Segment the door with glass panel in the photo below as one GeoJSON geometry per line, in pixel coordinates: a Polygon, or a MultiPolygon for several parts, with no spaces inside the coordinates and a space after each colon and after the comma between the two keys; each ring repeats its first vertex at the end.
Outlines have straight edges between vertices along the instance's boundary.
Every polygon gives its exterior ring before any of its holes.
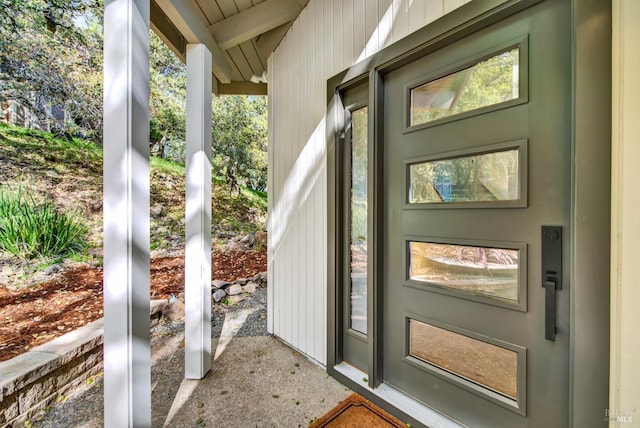
{"type": "Polygon", "coordinates": [[[567,275],[571,197],[570,192],[570,29],[569,1],[549,0],[383,75],[383,253],[383,370],[385,382],[470,427],[562,427],[568,425],[569,279],[567,275]]]}
{"type": "Polygon", "coordinates": [[[369,188],[368,183],[368,111],[367,103],[368,97],[368,87],[366,83],[345,91],[341,94],[344,107],[345,134],[343,140],[341,158],[342,190],[341,199],[343,225],[342,226],[342,266],[344,266],[342,277],[343,306],[342,311],[342,343],[343,359],[352,365],[367,372],[367,278],[368,226],[367,205],[369,188]]]}

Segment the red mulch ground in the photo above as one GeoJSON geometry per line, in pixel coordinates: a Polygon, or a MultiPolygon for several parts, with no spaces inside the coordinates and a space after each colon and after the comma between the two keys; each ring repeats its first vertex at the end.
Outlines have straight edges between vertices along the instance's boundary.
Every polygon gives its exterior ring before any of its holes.
{"type": "MultiPolygon", "coordinates": [[[[50,281],[39,285],[14,291],[0,285],[0,361],[5,361],[25,352],[37,345],[42,344],[103,316],[102,268],[81,267],[73,270],[66,270],[50,281]]],[[[252,250],[223,253],[216,251],[212,257],[212,271],[215,279],[231,281],[239,278],[250,277],[267,270],[266,253],[252,250]]],[[[172,293],[178,294],[184,291],[184,257],[170,257],[153,259],[151,263],[151,299],[167,298],[172,293]]]]}

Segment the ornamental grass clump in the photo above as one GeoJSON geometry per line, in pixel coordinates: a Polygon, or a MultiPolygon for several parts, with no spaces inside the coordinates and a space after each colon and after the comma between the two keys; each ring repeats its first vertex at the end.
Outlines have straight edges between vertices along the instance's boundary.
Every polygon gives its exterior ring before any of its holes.
{"type": "Polygon", "coordinates": [[[24,195],[22,191],[12,192],[0,188],[0,250],[22,259],[33,259],[39,257],[48,258],[69,255],[83,251],[86,247],[85,235],[88,229],[74,217],[57,211],[56,207],[49,201],[38,202],[31,196],[24,195]]]}

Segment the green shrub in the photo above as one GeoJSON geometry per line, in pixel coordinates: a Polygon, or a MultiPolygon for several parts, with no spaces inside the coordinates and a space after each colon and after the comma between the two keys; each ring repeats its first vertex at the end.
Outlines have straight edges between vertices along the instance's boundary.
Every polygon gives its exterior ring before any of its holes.
{"type": "Polygon", "coordinates": [[[87,227],[71,216],[57,211],[55,206],[50,201],[38,202],[32,197],[23,195],[22,191],[12,192],[0,189],[0,250],[11,254],[22,259],[32,259],[38,257],[55,257],[72,254],[82,251],[86,245],[84,237],[87,231],[87,227]]]}

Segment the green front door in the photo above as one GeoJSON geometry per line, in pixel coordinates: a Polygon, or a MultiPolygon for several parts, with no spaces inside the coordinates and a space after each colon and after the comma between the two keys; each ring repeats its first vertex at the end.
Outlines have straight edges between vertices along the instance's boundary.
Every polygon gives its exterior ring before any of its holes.
{"type": "Polygon", "coordinates": [[[570,3],[564,0],[548,0],[383,75],[382,183],[383,220],[383,378],[386,383],[470,427],[563,427],[568,425],[569,404],[569,290],[572,285],[566,268],[569,264],[571,190],[570,3]],[[554,259],[554,268],[541,266],[545,238],[560,252],[543,256],[554,259]],[[543,233],[543,225],[556,227],[543,233]]]}

